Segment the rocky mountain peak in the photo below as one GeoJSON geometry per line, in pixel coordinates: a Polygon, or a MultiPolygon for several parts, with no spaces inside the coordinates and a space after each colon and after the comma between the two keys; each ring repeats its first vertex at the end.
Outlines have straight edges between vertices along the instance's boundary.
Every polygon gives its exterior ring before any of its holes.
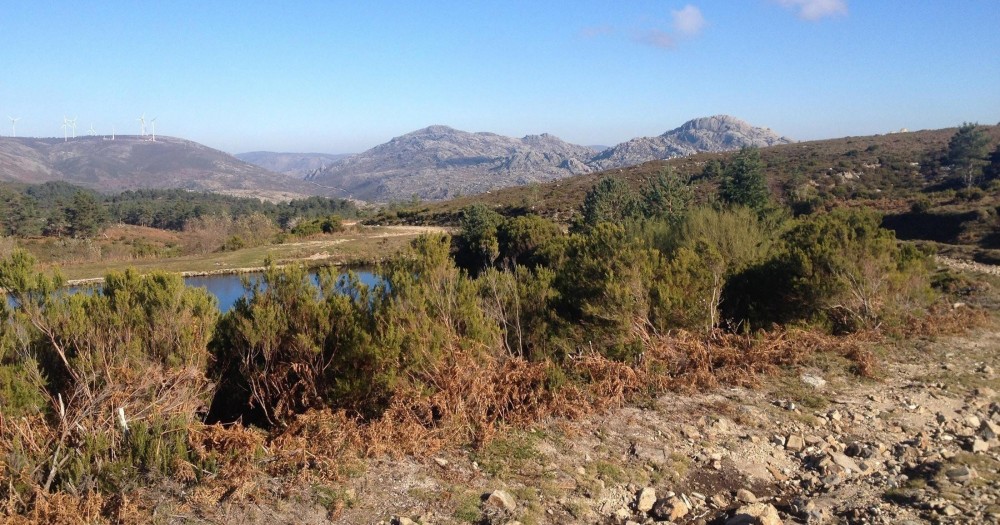
{"type": "Polygon", "coordinates": [[[752,125],[742,120],[732,116],[723,114],[693,119],[688,121],[675,130],[667,131],[664,135],[677,131],[683,131],[702,130],[720,133],[734,130],[743,132],[755,129],[752,125]]]}
{"type": "Polygon", "coordinates": [[[748,146],[761,147],[790,142],[765,128],[758,128],[732,116],[718,115],[692,120],[657,137],[639,137],[597,153],[590,148],[566,142],[548,132],[516,138],[485,132],[472,133],[441,125],[434,125],[402,135],[362,153],[338,161],[307,177],[312,183],[341,190],[344,196],[373,201],[405,200],[415,194],[424,199],[444,199],[460,194],[478,193],[497,188],[546,181],[599,170],[625,167],[653,160],[660,160],[707,151],[723,151],[748,146]]]}

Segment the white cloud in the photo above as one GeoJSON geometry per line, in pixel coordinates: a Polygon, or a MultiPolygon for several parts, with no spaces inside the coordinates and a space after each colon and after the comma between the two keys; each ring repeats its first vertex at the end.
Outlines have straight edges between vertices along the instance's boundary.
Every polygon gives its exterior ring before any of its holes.
{"type": "Polygon", "coordinates": [[[646,45],[663,49],[672,49],[676,46],[676,42],[673,36],[670,34],[660,30],[654,29],[638,35],[635,40],[646,45]]]}
{"type": "Polygon", "coordinates": [[[784,7],[796,10],[799,17],[806,20],[817,20],[828,16],[847,15],[848,11],[847,0],[777,0],[778,3],[784,7]]]}
{"type": "Polygon", "coordinates": [[[706,24],[705,20],[700,10],[694,5],[689,4],[678,10],[672,11],[673,25],[674,30],[680,35],[687,36],[694,36],[699,34],[706,24]]]}

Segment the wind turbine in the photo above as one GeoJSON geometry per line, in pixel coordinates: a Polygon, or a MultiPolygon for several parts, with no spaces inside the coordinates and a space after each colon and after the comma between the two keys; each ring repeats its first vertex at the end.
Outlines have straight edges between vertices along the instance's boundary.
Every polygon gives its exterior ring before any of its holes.
{"type": "Polygon", "coordinates": [[[94,129],[93,125],[91,125],[88,132],[92,136],[96,134],[96,130],[94,129]]]}
{"type": "Polygon", "coordinates": [[[155,122],[158,117],[154,117],[150,122],[151,127],[152,141],[154,141],[154,143],[156,139],[155,132],[155,122]]]}
{"type": "Polygon", "coordinates": [[[77,117],[74,117],[74,119],[70,119],[68,122],[72,129],[72,138],[76,139],[75,131],[77,119],[77,117]]]}
{"type": "Polygon", "coordinates": [[[64,142],[68,140],[67,131],[67,130],[69,126],[69,120],[64,116],[63,122],[61,127],[63,128],[64,134],[64,142]]]}
{"type": "Polygon", "coordinates": [[[146,134],[145,119],[145,115],[144,112],[136,121],[140,122],[141,128],[141,136],[145,136],[146,134]]]}
{"type": "Polygon", "coordinates": [[[12,137],[16,137],[16,130],[15,126],[16,122],[20,120],[20,117],[15,118],[15,117],[8,116],[11,122],[12,130],[12,137]]]}
{"type": "Polygon", "coordinates": [[[115,140],[115,128],[116,127],[112,126],[112,136],[111,140],[115,140]]]}

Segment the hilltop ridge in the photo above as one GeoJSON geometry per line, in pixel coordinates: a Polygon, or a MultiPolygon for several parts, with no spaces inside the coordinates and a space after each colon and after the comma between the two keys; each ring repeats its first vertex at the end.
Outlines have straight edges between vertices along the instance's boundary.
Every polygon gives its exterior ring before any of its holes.
{"type": "Polygon", "coordinates": [[[487,132],[468,132],[441,125],[433,125],[403,135],[363,152],[338,161],[326,168],[307,176],[307,180],[337,189],[343,196],[372,201],[406,200],[415,195],[422,199],[439,200],[512,186],[520,186],[608,169],[625,167],[653,160],[663,160],[696,153],[724,151],[749,146],[767,146],[794,142],[765,128],[756,127],[729,115],[717,115],[692,120],[657,137],[639,137],[599,152],[590,147],[573,144],[547,133],[514,138],[487,132]]]}
{"type": "Polygon", "coordinates": [[[67,140],[56,138],[0,138],[0,180],[28,183],[63,181],[98,191],[113,192],[143,188],[206,191],[270,199],[287,199],[316,193],[316,189],[303,181],[271,172],[199,143],[174,137],[158,136],[155,141],[139,136],[118,135],[113,141],[100,136],[79,137],[67,140]]]}

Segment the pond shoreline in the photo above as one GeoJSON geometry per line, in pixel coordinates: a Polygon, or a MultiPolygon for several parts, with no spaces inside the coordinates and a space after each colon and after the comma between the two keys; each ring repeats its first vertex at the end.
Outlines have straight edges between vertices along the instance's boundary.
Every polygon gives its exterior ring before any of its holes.
{"type": "MultiPolygon", "coordinates": [[[[261,273],[267,270],[269,266],[255,266],[253,267],[239,267],[210,270],[195,270],[175,272],[166,271],[168,273],[177,274],[184,278],[189,277],[201,277],[231,275],[238,275],[256,273],[261,273]]],[[[327,261],[319,264],[302,264],[307,268],[312,269],[328,267],[356,267],[369,265],[373,263],[356,262],[344,263],[327,261]]],[[[104,281],[104,277],[95,277],[93,278],[72,279],[65,282],[66,287],[102,285],[104,281]]],[[[299,261],[276,265],[271,266],[278,269],[294,266],[298,263],[304,263],[309,261],[299,261]]],[[[163,271],[161,270],[151,270],[154,271],[163,271]]]]}

